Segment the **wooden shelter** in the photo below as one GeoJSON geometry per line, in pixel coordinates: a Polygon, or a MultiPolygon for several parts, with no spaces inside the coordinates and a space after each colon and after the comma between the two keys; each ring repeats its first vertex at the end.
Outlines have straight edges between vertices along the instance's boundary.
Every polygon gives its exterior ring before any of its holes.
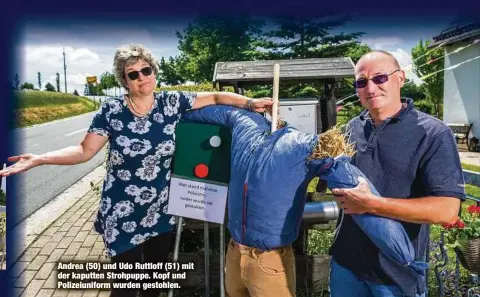
{"type": "Polygon", "coordinates": [[[323,97],[318,98],[317,119],[322,119],[317,121],[317,133],[323,132],[336,124],[336,108],[335,89],[336,83],[339,79],[347,77],[353,77],[354,73],[354,64],[350,57],[342,57],[338,58],[321,58],[276,60],[246,61],[220,62],[216,62],[213,79],[213,84],[221,89],[226,86],[233,86],[236,93],[243,94],[245,88],[257,85],[273,84],[273,65],[278,63],[280,66],[280,85],[310,82],[323,82],[324,86],[324,93],[323,97]]]}

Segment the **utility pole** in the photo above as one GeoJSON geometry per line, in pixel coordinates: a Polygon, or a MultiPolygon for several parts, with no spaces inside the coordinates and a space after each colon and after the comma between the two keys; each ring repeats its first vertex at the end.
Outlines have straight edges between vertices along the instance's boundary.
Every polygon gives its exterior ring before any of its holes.
{"type": "Polygon", "coordinates": [[[67,90],[67,84],[66,69],[66,63],[65,54],[65,50],[63,47],[64,66],[64,72],[65,88],[65,93],[69,92],[67,90]]]}

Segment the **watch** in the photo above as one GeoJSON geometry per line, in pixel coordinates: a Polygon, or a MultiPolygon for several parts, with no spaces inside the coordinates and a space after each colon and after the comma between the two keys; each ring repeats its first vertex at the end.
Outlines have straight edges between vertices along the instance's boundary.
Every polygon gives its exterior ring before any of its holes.
{"type": "Polygon", "coordinates": [[[248,99],[247,102],[246,107],[247,105],[247,109],[250,111],[253,111],[253,99],[248,99]]]}

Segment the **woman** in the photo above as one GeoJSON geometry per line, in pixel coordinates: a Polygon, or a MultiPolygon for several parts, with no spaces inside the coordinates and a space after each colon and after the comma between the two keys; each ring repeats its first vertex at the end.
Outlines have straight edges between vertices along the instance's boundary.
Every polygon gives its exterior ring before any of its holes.
{"type": "MultiPolygon", "coordinates": [[[[6,176],[24,171],[39,165],[71,165],[89,161],[108,141],[109,145],[109,156],[100,205],[94,229],[102,235],[108,255],[113,262],[165,262],[168,256],[174,223],[174,218],[166,214],[170,175],[171,161],[175,148],[175,127],[184,112],[214,104],[230,105],[262,112],[273,104],[271,100],[253,99],[232,93],[223,92],[199,93],[177,92],[154,92],[158,70],[157,62],[148,49],[140,45],[129,45],[117,49],[114,59],[114,70],[117,79],[128,92],[123,98],[109,98],[102,104],[81,144],[40,155],[26,154],[9,158],[15,164],[1,171],[0,175],[6,176]]],[[[112,290],[111,296],[136,296],[136,291],[112,290]]],[[[142,296],[156,296],[158,292],[150,289],[142,296]]]]}

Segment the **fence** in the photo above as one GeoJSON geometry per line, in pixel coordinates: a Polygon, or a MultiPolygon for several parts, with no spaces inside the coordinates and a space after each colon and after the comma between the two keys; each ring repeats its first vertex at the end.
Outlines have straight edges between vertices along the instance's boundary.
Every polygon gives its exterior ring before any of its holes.
{"type": "MultiPolygon", "coordinates": [[[[442,297],[446,296],[461,297],[465,296],[470,297],[480,297],[480,282],[479,275],[480,267],[478,267],[473,271],[468,271],[467,281],[462,284],[460,282],[461,276],[460,267],[462,266],[460,257],[459,250],[455,249],[454,258],[450,259],[446,246],[444,230],[442,229],[439,240],[430,242],[429,247],[430,252],[427,256],[430,264],[436,263],[432,266],[438,288],[436,295],[429,295],[442,297]],[[451,264],[453,264],[453,270],[451,264]]],[[[468,184],[480,187],[480,174],[472,171],[464,170],[464,176],[466,184],[468,184]]],[[[471,195],[467,195],[467,200],[475,201],[479,207],[480,205],[480,197],[476,197],[471,195]]]]}

